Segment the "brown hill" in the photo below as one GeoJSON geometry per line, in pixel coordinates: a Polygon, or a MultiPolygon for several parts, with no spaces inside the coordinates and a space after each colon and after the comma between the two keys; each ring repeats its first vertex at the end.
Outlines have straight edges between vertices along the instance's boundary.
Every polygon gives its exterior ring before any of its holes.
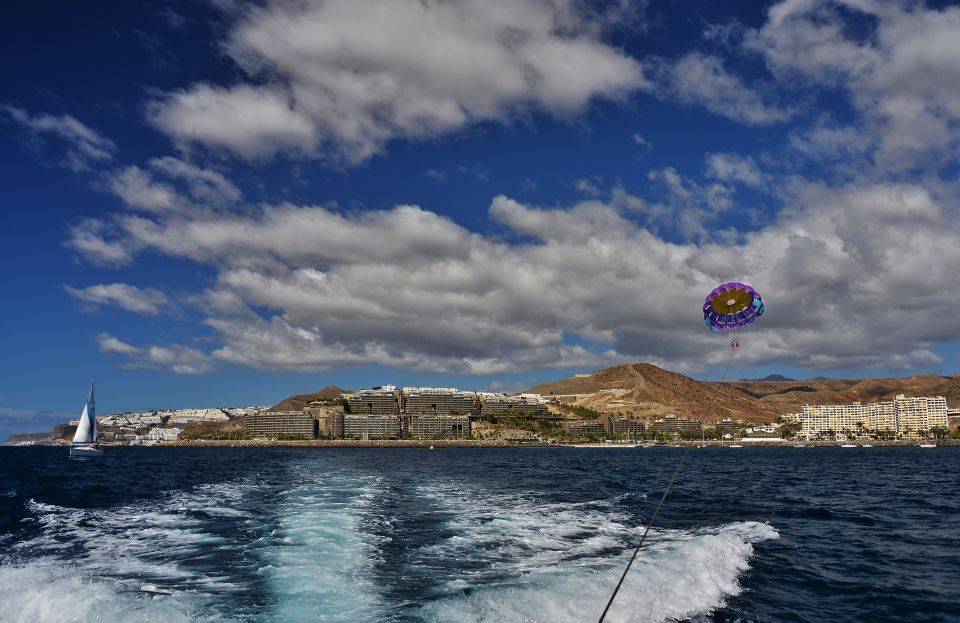
{"type": "Polygon", "coordinates": [[[937,395],[946,397],[949,408],[960,408],[960,375],[957,376],[944,378],[942,383],[930,389],[930,395],[937,395]]]}
{"type": "Polygon", "coordinates": [[[949,405],[954,406],[960,401],[960,377],[947,377],[931,374],[899,378],[832,380],[814,380],[787,382],[741,381],[729,383],[768,403],[775,403],[787,406],[796,411],[804,404],[848,404],[854,402],[865,403],[893,399],[897,394],[914,395],[939,395],[947,397],[949,405]]]}
{"type": "Polygon", "coordinates": [[[278,411],[300,411],[309,403],[313,401],[335,400],[347,391],[334,386],[329,386],[320,391],[312,394],[290,396],[267,410],[271,412],[278,411]]]}
{"type": "Polygon", "coordinates": [[[756,422],[772,421],[788,410],[776,403],[766,403],[742,389],[726,384],[700,382],[683,375],[665,370],[651,364],[642,363],[619,365],[585,376],[539,385],[529,391],[549,396],[557,396],[561,402],[585,406],[599,411],[627,413],[640,417],[656,417],[669,412],[711,422],[727,417],[756,422]]]}
{"type": "Polygon", "coordinates": [[[946,377],[930,374],[904,378],[786,381],[761,380],[720,383],[698,381],[647,363],[619,365],[590,374],[539,385],[529,391],[547,396],[555,396],[563,403],[585,406],[603,412],[629,413],[639,417],[655,417],[670,412],[712,422],[727,417],[753,422],[775,421],[781,414],[799,411],[803,404],[844,404],[893,399],[897,394],[916,395],[941,395],[946,397],[951,408],[960,404],[960,377],[946,377]]]}

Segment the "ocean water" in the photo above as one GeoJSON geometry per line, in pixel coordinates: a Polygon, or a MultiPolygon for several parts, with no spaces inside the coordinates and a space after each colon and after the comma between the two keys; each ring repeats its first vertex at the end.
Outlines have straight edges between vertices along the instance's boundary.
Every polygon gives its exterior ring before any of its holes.
{"type": "MultiPolygon", "coordinates": [[[[0,620],[7,622],[82,621],[144,621],[541,622],[596,621],[680,455],[680,449],[252,449],[108,448],[102,460],[69,460],[65,448],[0,448],[0,620]]],[[[612,621],[960,621],[960,448],[772,448],[692,449],[672,493],[607,617],[612,621]]]]}

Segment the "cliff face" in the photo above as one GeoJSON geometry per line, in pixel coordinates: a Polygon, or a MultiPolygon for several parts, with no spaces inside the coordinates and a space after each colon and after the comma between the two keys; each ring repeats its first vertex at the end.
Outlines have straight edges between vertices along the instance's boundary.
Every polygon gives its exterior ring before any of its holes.
{"type": "Polygon", "coordinates": [[[936,375],[924,375],[905,378],[839,380],[775,381],[770,380],[717,383],[697,381],[684,375],[668,371],[647,363],[619,365],[595,372],[591,375],[538,385],[529,391],[549,396],[559,396],[562,402],[586,406],[599,411],[627,413],[641,417],[655,417],[669,412],[711,422],[727,417],[752,422],[771,422],[784,413],[798,412],[803,404],[845,404],[857,401],[864,403],[891,399],[898,394],[915,395],[943,395],[953,407],[960,399],[960,377],[944,377],[936,375]]]}

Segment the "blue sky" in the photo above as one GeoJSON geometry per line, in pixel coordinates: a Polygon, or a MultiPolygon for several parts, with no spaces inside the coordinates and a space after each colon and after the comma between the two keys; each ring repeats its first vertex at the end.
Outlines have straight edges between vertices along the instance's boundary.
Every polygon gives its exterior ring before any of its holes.
{"type": "Polygon", "coordinates": [[[773,3],[507,1],[211,2],[101,3],[79,15],[67,3],[18,3],[4,19],[0,92],[0,166],[3,173],[2,246],[4,273],[0,433],[42,429],[79,411],[90,376],[98,379],[100,411],[265,403],[332,384],[352,389],[387,382],[512,390],[622,362],[647,361],[703,379],[719,376],[728,342],[704,329],[699,309],[705,294],[722,281],[743,280],[761,291],[769,312],[743,334],[732,377],[957,374],[960,319],[955,312],[960,253],[957,164],[960,141],[960,10],[949,3],[790,0],[773,3]]]}

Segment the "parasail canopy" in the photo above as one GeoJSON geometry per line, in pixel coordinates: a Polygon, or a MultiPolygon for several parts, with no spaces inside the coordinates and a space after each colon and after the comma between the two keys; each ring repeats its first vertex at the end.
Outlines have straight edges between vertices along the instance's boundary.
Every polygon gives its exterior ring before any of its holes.
{"type": "Polygon", "coordinates": [[[704,320],[707,326],[715,332],[736,330],[751,323],[758,317],[764,313],[764,305],[758,292],[748,285],[737,282],[729,282],[721,285],[714,289],[706,298],[703,306],[704,320]]]}

